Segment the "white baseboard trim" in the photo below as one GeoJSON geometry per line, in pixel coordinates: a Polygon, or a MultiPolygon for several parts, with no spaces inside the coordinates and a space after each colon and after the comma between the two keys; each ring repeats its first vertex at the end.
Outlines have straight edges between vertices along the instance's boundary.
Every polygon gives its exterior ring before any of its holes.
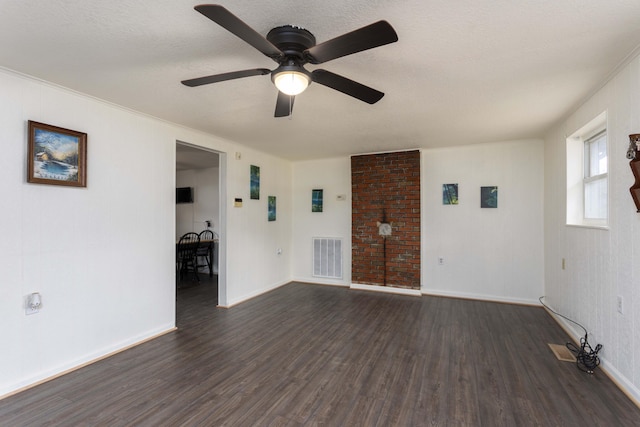
{"type": "Polygon", "coordinates": [[[302,278],[298,278],[294,277],[291,282],[295,282],[309,284],[313,284],[333,286],[344,287],[349,287],[349,284],[343,282],[330,279],[320,278],[321,279],[306,277],[302,278]]]}
{"type": "Polygon", "coordinates": [[[634,404],[640,408],[640,390],[631,383],[628,378],[624,376],[604,358],[600,357],[601,362],[600,367],[605,373],[616,385],[634,404]]]}
{"type": "Polygon", "coordinates": [[[279,282],[270,286],[248,294],[241,297],[229,300],[227,304],[218,304],[218,307],[223,308],[230,308],[237,305],[264,294],[270,292],[291,282],[289,279],[285,281],[279,282]]]}
{"type": "MultiPolygon", "coordinates": [[[[601,362],[599,367],[614,383],[634,404],[640,408],[640,390],[631,383],[628,378],[623,375],[609,362],[604,357],[599,357],[601,362]]],[[[568,321],[556,315],[545,307],[544,309],[570,337],[576,345],[580,346],[580,340],[581,336],[568,321]]]]}
{"type": "Polygon", "coordinates": [[[363,290],[368,291],[397,294],[415,296],[421,297],[422,295],[421,291],[416,289],[409,289],[386,286],[367,285],[361,284],[352,284],[350,285],[350,289],[363,290]]]}
{"type": "Polygon", "coordinates": [[[37,386],[60,377],[77,370],[110,357],[119,353],[137,346],[178,329],[174,326],[167,329],[154,333],[144,338],[135,339],[127,344],[125,343],[122,347],[114,346],[111,350],[107,350],[102,354],[88,356],[58,370],[53,370],[39,376],[30,378],[15,385],[4,394],[0,395],[0,400],[37,386]]]}
{"type": "Polygon", "coordinates": [[[439,290],[426,289],[422,289],[421,293],[424,295],[439,296],[444,297],[475,300],[494,302],[524,305],[541,306],[540,302],[536,299],[532,300],[521,298],[497,296],[459,292],[455,292],[439,290]]]}

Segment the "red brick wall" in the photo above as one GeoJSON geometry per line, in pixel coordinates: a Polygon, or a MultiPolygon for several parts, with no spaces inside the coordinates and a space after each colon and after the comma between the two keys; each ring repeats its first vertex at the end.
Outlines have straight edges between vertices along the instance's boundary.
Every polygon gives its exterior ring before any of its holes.
{"type": "Polygon", "coordinates": [[[415,289],[420,289],[420,151],[408,151],[404,152],[357,156],[351,157],[352,203],[352,283],[415,289]],[[379,235],[377,221],[382,222],[386,215],[386,222],[392,224],[392,235],[385,238],[379,235]]]}

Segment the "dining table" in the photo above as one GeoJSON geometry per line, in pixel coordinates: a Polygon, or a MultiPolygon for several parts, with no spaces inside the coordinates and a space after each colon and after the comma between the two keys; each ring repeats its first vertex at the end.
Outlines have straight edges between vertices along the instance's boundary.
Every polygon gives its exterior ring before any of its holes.
{"type": "Polygon", "coordinates": [[[197,250],[199,248],[207,247],[207,265],[209,268],[209,276],[213,276],[213,268],[215,249],[216,244],[218,241],[218,239],[204,239],[197,242],[180,243],[179,241],[176,241],[176,261],[178,261],[178,256],[181,251],[189,248],[193,248],[193,250],[197,250]]]}

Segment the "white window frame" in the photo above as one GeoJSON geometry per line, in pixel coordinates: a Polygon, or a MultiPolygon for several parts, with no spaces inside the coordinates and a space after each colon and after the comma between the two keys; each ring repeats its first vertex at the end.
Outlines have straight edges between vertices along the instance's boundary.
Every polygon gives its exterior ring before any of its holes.
{"type": "Polygon", "coordinates": [[[609,145],[606,140],[607,151],[605,172],[591,176],[589,156],[590,143],[603,135],[607,135],[607,113],[603,112],[569,137],[566,141],[567,182],[566,221],[567,225],[581,226],[608,229],[609,205],[608,149],[609,145]],[[587,184],[605,179],[606,185],[605,208],[604,218],[589,218],[588,209],[586,202],[587,184]]]}
{"type": "MultiPolygon", "coordinates": [[[[608,147],[607,132],[605,128],[584,140],[584,176],[583,180],[584,202],[584,215],[585,221],[591,221],[595,220],[602,221],[607,221],[608,217],[608,147]],[[600,216],[593,216],[589,213],[589,209],[587,201],[589,192],[587,189],[587,185],[598,182],[599,181],[604,181],[606,188],[605,212],[600,216]],[[591,149],[593,144],[600,141],[603,136],[604,137],[605,151],[606,149],[604,172],[602,172],[592,175],[591,155],[592,151],[591,149]]],[[[603,168],[598,167],[599,170],[603,168]]]]}

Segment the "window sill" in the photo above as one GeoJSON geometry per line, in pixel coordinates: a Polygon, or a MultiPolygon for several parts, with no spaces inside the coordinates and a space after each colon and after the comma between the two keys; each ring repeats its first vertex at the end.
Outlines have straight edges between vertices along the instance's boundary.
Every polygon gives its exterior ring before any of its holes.
{"type": "Polygon", "coordinates": [[[583,224],[566,224],[567,227],[581,228],[590,229],[595,229],[609,231],[610,227],[607,225],[584,224],[583,224]]]}

